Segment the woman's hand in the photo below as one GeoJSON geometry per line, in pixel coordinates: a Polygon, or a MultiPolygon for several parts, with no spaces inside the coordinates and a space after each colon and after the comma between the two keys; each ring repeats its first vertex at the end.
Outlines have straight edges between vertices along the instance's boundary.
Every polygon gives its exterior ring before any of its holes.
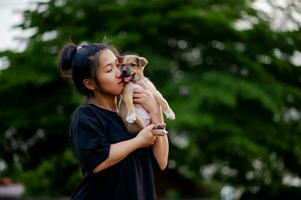
{"type": "Polygon", "coordinates": [[[156,140],[156,136],[153,135],[152,131],[155,125],[153,124],[150,125],[144,128],[139,132],[135,138],[139,143],[139,146],[142,147],[148,147],[154,144],[155,140],[156,140]]]}
{"type": "Polygon", "coordinates": [[[150,91],[142,89],[143,88],[138,88],[134,91],[133,98],[133,102],[139,104],[141,104],[149,113],[156,114],[160,112],[160,109],[156,99],[152,93],[150,91]]]}
{"type": "Polygon", "coordinates": [[[156,99],[152,93],[150,91],[142,89],[143,88],[137,88],[134,93],[133,96],[133,102],[136,103],[141,104],[151,115],[151,123],[156,124],[160,123],[164,123],[164,120],[162,110],[156,99]]]}

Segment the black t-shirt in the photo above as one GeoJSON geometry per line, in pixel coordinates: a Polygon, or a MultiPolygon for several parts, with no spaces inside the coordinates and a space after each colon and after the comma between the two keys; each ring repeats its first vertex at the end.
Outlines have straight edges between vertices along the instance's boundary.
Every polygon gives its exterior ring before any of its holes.
{"type": "Polygon", "coordinates": [[[114,112],[100,108],[92,104],[82,104],[75,110],[70,128],[70,135],[74,152],[80,163],[81,170],[83,175],[83,179],[73,193],[71,199],[78,200],[98,200],[129,199],[134,200],[138,199],[149,200],[157,199],[154,183],[154,171],[159,169],[158,165],[152,152],[151,148],[141,148],[134,151],[125,158],[116,164],[97,173],[92,173],[93,169],[108,158],[111,144],[127,140],[134,137],[126,130],[120,117],[114,112]]]}

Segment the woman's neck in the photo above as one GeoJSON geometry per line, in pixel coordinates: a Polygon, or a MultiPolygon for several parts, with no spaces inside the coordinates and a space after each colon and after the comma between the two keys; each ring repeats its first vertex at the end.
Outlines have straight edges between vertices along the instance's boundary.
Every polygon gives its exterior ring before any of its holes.
{"type": "Polygon", "coordinates": [[[94,98],[89,99],[88,102],[93,104],[104,109],[111,110],[109,111],[117,112],[117,107],[116,98],[115,96],[107,95],[96,93],[94,97],[94,98]]]}

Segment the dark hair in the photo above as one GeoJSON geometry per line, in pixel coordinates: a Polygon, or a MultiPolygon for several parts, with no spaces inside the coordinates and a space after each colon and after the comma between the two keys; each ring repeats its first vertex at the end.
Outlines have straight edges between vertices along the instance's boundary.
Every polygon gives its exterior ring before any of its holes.
{"type": "Polygon", "coordinates": [[[59,62],[58,66],[61,75],[65,80],[70,82],[71,80],[75,87],[80,93],[88,98],[93,97],[94,95],[93,91],[89,90],[83,83],[83,80],[90,78],[95,81],[96,85],[98,83],[96,75],[96,70],[100,64],[98,59],[102,51],[106,49],[110,49],[116,55],[118,55],[118,52],[116,48],[103,44],[90,44],[79,46],[73,43],[67,43],[62,49],[59,55],[59,62]]]}

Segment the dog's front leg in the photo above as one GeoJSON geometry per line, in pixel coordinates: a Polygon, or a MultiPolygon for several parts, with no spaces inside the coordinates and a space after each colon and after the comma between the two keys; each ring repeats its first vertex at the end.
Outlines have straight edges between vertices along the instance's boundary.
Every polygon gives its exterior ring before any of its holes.
{"type": "Polygon", "coordinates": [[[162,95],[158,90],[155,90],[154,93],[155,97],[162,108],[163,111],[167,118],[173,120],[175,119],[175,115],[174,113],[170,107],[168,103],[162,95]]]}
{"type": "Polygon", "coordinates": [[[157,101],[161,107],[163,111],[167,118],[173,120],[175,119],[175,115],[171,108],[170,107],[168,103],[162,95],[156,88],[152,82],[147,79],[142,83],[142,84],[144,88],[145,88],[151,91],[154,95],[157,101]]]}
{"type": "Polygon", "coordinates": [[[133,103],[133,99],[134,85],[132,83],[128,83],[125,87],[123,93],[122,100],[126,108],[127,114],[127,115],[126,119],[128,123],[134,123],[136,120],[135,108],[133,103]]]}

